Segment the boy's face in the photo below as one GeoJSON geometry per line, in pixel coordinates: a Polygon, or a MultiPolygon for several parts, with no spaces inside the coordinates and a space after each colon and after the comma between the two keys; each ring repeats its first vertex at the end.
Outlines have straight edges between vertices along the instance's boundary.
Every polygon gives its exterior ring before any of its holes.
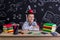
{"type": "Polygon", "coordinates": [[[34,20],[34,14],[29,14],[28,17],[27,17],[29,22],[32,23],[34,20]]]}

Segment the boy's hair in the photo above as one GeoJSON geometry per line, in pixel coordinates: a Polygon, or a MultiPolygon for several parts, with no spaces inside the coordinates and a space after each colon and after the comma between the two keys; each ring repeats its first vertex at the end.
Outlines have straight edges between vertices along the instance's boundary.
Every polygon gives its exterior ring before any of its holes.
{"type": "MultiPolygon", "coordinates": [[[[27,14],[27,18],[28,17],[30,14],[27,14]]],[[[31,14],[34,15],[32,12],[31,14]]]]}

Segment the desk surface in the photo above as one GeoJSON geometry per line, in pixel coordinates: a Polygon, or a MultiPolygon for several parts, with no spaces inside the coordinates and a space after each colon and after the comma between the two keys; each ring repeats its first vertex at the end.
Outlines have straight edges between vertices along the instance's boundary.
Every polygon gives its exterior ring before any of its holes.
{"type": "MultiPolygon", "coordinates": [[[[26,34],[31,31],[21,31],[25,33],[23,34],[19,33],[16,35],[15,35],[12,33],[1,33],[0,36],[52,36],[50,33],[46,34],[41,34],[41,33],[41,31],[33,31],[35,33],[31,34],[26,34]],[[39,32],[40,32],[39,34],[38,32],[39,32]]],[[[60,34],[56,35],[59,36],[60,36],[60,34]]]]}

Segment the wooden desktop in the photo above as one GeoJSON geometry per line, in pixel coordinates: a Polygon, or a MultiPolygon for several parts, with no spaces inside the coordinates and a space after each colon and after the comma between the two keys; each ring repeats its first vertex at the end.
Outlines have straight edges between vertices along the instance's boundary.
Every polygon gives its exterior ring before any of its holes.
{"type": "MultiPolygon", "coordinates": [[[[21,31],[25,33],[24,34],[18,33],[20,34],[15,35],[12,33],[1,33],[0,36],[0,40],[59,40],[60,38],[60,34],[59,34],[56,36],[52,36],[50,33],[46,34],[25,34],[30,31],[21,31]]],[[[35,31],[34,30],[34,32],[35,32],[35,31]]],[[[39,32],[40,32],[40,31],[39,30],[39,32]]]]}

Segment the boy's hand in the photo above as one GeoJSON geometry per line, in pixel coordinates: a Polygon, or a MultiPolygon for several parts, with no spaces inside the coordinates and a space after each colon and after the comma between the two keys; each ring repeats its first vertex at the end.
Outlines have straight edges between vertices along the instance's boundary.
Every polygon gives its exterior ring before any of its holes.
{"type": "Polygon", "coordinates": [[[37,26],[33,26],[33,28],[39,28],[38,24],[37,26]]]}

